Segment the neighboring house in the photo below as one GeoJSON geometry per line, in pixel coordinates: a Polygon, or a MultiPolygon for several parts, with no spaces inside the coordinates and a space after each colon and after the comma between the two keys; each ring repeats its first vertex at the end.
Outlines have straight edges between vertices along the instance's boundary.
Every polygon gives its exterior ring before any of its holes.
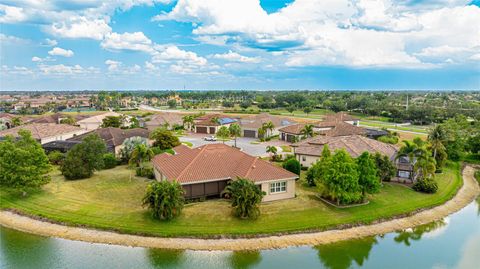
{"type": "Polygon", "coordinates": [[[81,128],[89,131],[94,130],[100,128],[103,122],[103,121],[106,117],[113,116],[117,117],[123,115],[115,112],[107,112],[105,113],[89,117],[86,118],[79,121],[77,121],[77,123],[81,128]]]}
{"type": "Polygon", "coordinates": [[[65,124],[43,123],[34,123],[16,127],[6,130],[0,132],[0,137],[4,137],[8,135],[11,135],[15,137],[19,137],[18,132],[23,129],[30,131],[34,139],[38,140],[41,144],[45,144],[49,142],[61,140],[66,140],[70,138],[84,134],[86,131],[78,127],[65,124]]]}
{"type": "Polygon", "coordinates": [[[325,121],[314,124],[314,128],[315,132],[321,135],[334,137],[339,136],[362,135],[367,135],[367,130],[363,128],[357,126],[343,121],[325,121]]]}
{"type": "Polygon", "coordinates": [[[155,156],[152,161],[154,168],[155,176],[158,181],[166,180],[171,181],[176,180],[182,185],[187,199],[201,198],[206,197],[219,197],[229,181],[235,180],[239,177],[249,179],[255,182],[266,194],[262,201],[271,201],[291,198],[295,197],[295,181],[298,176],[280,167],[259,158],[251,156],[237,149],[227,145],[221,144],[208,144],[195,148],[191,148],[181,145],[174,148],[175,154],[173,155],[166,153],[155,156]]]}
{"type": "Polygon", "coordinates": [[[304,128],[306,124],[293,124],[295,125],[290,125],[279,129],[279,139],[287,142],[294,143],[301,140],[303,135],[302,136],[302,131],[304,128]]]}
{"type": "Polygon", "coordinates": [[[327,115],[324,119],[324,122],[337,122],[339,121],[351,124],[352,125],[359,126],[360,124],[360,120],[357,118],[350,115],[345,112],[337,112],[339,113],[331,114],[327,115]]]}
{"type": "Polygon", "coordinates": [[[359,135],[353,135],[349,136],[339,136],[335,137],[325,136],[318,136],[301,141],[292,145],[297,160],[305,167],[309,167],[313,164],[320,158],[324,145],[328,145],[328,146],[332,153],[340,149],[344,149],[353,157],[357,157],[366,151],[373,154],[377,152],[381,154],[389,157],[391,161],[394,161],[398,150],[395,146],[359,135]]]}
{"type": "MultiPolygon", "coordinates": [[[[41,117],[32,118],[29,122],[30,123],[53,123],[60,124],[63,119],[67,119],[69,116],[70,115],[59,113],[53,113],[55,114],[41,116],[41,117]]],[[[75,114],[71,116],[77,121],[82,120],[88,117],[89,116],[83,115],[77,115],[75,114]]]]}
{"type": "Polygon", "coordinates": [[[195,133],[211,134],[215,134],[221,126],[225,126],[228,127],[233,123],[237,122],[237,120],[227,117],[224,116],[220,114],[208,114],[196,118],[194,121],[194,127],[195,133]]]}
{"type": "Polygon", "coordinates": [[[70,139],[67,141],[83,141],[84,138],[91,134],[97,134],[101,139],[105,141],[108,151],[112,152],[117,156],[119,156],[123,147],[123,142],[128,138],[134,137],[138,137],[149,138],[150,133],[148,130],[139,128],[130,129],[126,129],[114,128],[111,127],[107,128],[100,128],[70,139]]]}
{"type": "Polygon", "coordinates": [[[0,113],[0,130],[9,129],[12,127],[12,120],[15,116],[15,115],[7,113],[0,113]]]}
{"type": "Polygon", "coordinates": [[[406,183],[407,182],[413,183],[417,178],[418,175],[415,175],[414,170],[415,159],[412,163],[408,157],[404,157],[402,156],[397,159],[395,163],[397,168],[397,174],[395,179],[393,180],[400,182],[406,183]]]}
{"type": "Polygon", "coordinates": [[[281,128],[291,125],[295,124],[295,122],[289,119],[271,115],[267,113],[261,113],[256,115],[245,118],[240,119],[240,124],[242,131],[242,136],[246,137],[259,138],[263,138],[259,136],[258,131],[265,123],[272,122],[274,126],[273,130],[269,131],[270,136],[278,135],[281,128]]]}
{"type": "Polygon", "coordinates": [[[148,121],[144,121],[144,127],[148,129],[149,130],[153,130],[159,127],[167,127],[167,129],[173,129],[174,126],[183,126],[183,117],[188,114],[184,114],[169,112],[161,112],[161,113],[150,116],[148,121]]]}

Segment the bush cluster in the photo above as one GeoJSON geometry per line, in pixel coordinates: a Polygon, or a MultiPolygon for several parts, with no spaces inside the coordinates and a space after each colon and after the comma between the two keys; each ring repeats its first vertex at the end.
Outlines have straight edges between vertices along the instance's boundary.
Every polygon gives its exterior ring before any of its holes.
{"type": "Polygon", "coordinates": [[[437,192],[438,188],[438,186],[435,180],[431,178],[424,178],[426,179],[421,179],[416,182],[412,187],[415,191],[427,193],[433,193],[437,192]]]}

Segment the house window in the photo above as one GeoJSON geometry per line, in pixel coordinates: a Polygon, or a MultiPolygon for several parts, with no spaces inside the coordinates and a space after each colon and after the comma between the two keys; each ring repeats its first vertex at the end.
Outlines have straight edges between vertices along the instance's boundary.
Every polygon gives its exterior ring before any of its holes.
{"type": "Polygon", "coordinates": [[[302,161],[306,161],[306,156],[302,156],[302,161]]]}
{"type": "Polygon", "coordinates": [[[283,181],[281,182],[275,182],[270,184],[270,193],[279,193],[286,192],[287,181],[283,181]]]}
{"type": "Polygon", "coordinates": [[[410,178],[410,172],[406,171],[400,171],[402,170],[398,171],[398,176],[401,178],[410,178]]]}

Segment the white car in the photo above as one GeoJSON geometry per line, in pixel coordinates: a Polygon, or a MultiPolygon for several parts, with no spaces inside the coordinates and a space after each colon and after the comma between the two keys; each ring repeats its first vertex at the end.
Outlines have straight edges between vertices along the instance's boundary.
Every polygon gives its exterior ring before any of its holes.
{"type": "Polygon", "coordinates": [[[208,136],[203,138],[205,139],[203,140],[208,141],[217,141],[217,138],[214,136],[208,136]]]}

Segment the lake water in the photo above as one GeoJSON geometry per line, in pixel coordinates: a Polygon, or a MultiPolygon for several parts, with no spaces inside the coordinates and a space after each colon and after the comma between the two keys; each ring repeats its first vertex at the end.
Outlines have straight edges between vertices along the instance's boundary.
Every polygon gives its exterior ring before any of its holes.
{"type": "Polygon", "coordinates": [[[87,243],[32,235],[0,227],[0,268],[138,268],[194,268],[198,269],[229,268],[328,268],[335,269],[358,268],[433,268],[437,269],[452,268],[480,269],[480,198],[462,210],[440,221],[404,231],[358,240],[351,240],[338,243],[313,247],[294,247],[276,250],[271,250],[244,252],[218,251],[173,251],[87,243]]]}

